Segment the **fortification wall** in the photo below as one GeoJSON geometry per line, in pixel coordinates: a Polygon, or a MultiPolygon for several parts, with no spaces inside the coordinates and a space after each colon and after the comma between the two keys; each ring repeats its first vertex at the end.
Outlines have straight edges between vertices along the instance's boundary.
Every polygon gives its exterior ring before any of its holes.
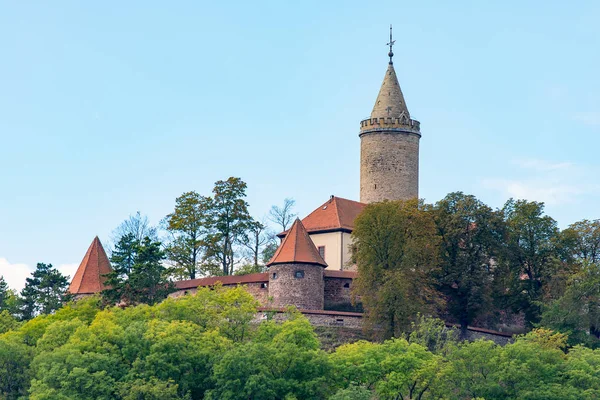
{"type": "MultiPolygon", "coordinates": [[[[327,311],[311,311],[303,310],[302,314],[310,321],[313,326],[336,327],[342,327],[354,329],[362,329],[362,314],[358,313],[327,311]]],[[[257,315],[256,322],[267,319],[271,315],[277,321],[285,321],[288,315],[280,309],[281,310],[263,310],[257,315]]]]}
{"type": "Polygon", "coordinates": [[[325,307],[328,308],[335,307],[341,305],[351,305],[351,297],[352,279],[344,278],[326,278],[324,280],[324,299],[325,307]]]}
{"type": "MultiPolygon", "coordinates": [[[[230,287],[241,286],[249,292],[263,306],[268,305],[268,282],[250,282],[252,283],[235,284],[223,285],[223,287],[230,287]]],[[[196,288],[191,288],[183,290],[179,290],[170,294],[169,297],[179,297],[188,294],[193,294],[197,293],[198,289],[196,288]]]]}

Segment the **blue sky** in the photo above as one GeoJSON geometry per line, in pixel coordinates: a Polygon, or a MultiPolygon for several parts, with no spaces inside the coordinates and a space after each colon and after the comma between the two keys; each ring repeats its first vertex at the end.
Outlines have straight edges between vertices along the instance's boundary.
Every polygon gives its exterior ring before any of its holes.
{"type": "Polygon", "coordinates": [[[547,211],[563,228],[576,220],[600,218],[600,162],[597,157],[600,146],[600,3],[595,1],[413,2],[278,2],[79,2],[41,3],[0,1],[0,271],[14,288],[19,286],[36,262],[50,262],[71,274],[96,234],[104,241],[123,219],[139,210],[156,223],[172,210],[176,196],[191,189],[207,195],[216,180],[238,175],[248,183],[248,200],[257,219],[286,197],[297,199],[297,210],[302,217],[333,194],[358,200],[359,176],[359,121],[370,113],[387,65],[388,24],[394,23],[396,69],[411,115],[422,122],[420,196],[433,203],[449,192],[459,190],[476,195],[491,206],[500,207],[509,196],[547,202],[547,211]]]}

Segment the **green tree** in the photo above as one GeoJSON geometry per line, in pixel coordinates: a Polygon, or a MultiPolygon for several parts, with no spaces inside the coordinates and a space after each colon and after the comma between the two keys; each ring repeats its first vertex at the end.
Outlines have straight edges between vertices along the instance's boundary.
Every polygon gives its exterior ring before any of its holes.
{"type": "Polygon", "coordinates": [[[7,283],[2,275],[0,275],[0,311],[7,309],[10,295],[10,290],[7,283]]]}
{"type": "Polygon", "coordinates": [[[254,272],[263,272],[261,266],[260,257],[265,247],[269,242],[269,238],[266,225],[258,221],[252,221],[248,223],[246,232],[243,235],[241,240],[243,245],[249,253],[249,257],[254,268],[254,272]]]}
{"type": "Polygon", "coordinates": [[[167,271],[162,262],[164,258],[164,253],[161,249],[161,242],[153,241],[147,236],[138,244],[132,234],[127,234],[120,239],[111,258],[114,268],[112,272],[108,274],[107,285],[110,287],[102,292],[105,299],[109,304],[121,301],[133,304],[141,303],[154,304],[166,298],[169,293],[173,291],[173,285],[167,278],[167,271]]]}
{"type": "Polygon", "coordinates": [[[588,221],[590,220],[582,220],[568,226],[568,228],[561,232],[561,235],[570,257],[579,262],[596,263],[600,263],[600,220],[588,221]]]}
{"type": "Polygon", "coordinates": [[[279,246],[279,242],[278,238],[274,235],[273,234],[269,234],[269,240],[265,246],[264,247],[261,254],[263,264],[267,264],[272,258],[277,250],[279,246]]]}
{"type": "Polygon", "coordinates": [[[0,399],[12,400],[16,400],[26,395],[30,380],[30,364],[32,357],[32,350],[23,344],[0,335],[0,399]]]}
{"type": "Polygon", "coordinates": [[[527,324],[531,326],[539,321],[541,314],[540,304],[543,299],[545,287],[560,268],[557,244],[559,240],[559,232],[556,221],[549,216],[544,215],[544,203],[510,199],[505,205],[503,211],[507,227],[507,244],[501,260],[507,269],[501,270],[509,273],[508,287],[502,288],[507,295],[508,300],[516,311],[523,311],[527,324]]]}
{"type": "Polygon", "coordinates": [[[107,274],[107,279],[105,283],[106,289],[102,291],[102,296],[107,304],[114,304],[118,303],[124,298],[131,298],[133,289],[127,282],[136,261],[138,251],[140,243],[131,232],[120,237],[113,250],[110,259],[113,271],[107,274]]]}
{"type": "Polygon", "coordinates": [[[440,319],[436,318],[427,317],[420,315],[417,323],[413,323],[412,329],[408,337],[408,342],[419,344],[435,354],[446,354],[449,348],[457,343],[459,338],[457,330],[446,326],[445,322],[440,319]]]}
{"type": "Polygon", "coordinates": [[[493,261],[498,255],[503,244],[504,226],[502,214],[493,210],[471,195],[466,195],[461,192],[455,192],[449,194],[435,205],[436,224],[441,241],[441,267],[439,283],[440,289],[446,296],[448,313],[460,324],[463,338],[466,334],[468,325],[476,318],[489,309],[491,302],[491,292],[493,261]]]}
{"type": "Polygon", "coordinates": [[[139,379],[131,382],[126,382],[121,385],[119,391],[120,395],[120,399],[125,400],[190,400],[190,395],[179,395],[179,386],[171,381],[164,382],[154,377],[148,380],[139,379]]]}
{"type": "Polygon", "coordinates": [[[300,315],[290,315],[291,319],[279,325],[269,322],[263,323],[253,341],[239,344],[224,354],[214,367],[215,388],[208,392],[207,399],[254,399],[258,400],[277,399],[322,399],[328,393],[327,380],[331,367],[326,354],[319,349],[319,342],[308,320],[300,315]]]}
{"type": "Polygon", "coordinates": [[[231,344],[229,340],[219,335],[217,331],[202,332],[194,323],[183,321],[177,321],[167,322],[154,320],[150,322],[145,336],[146,342],[151,343],[147,356],[136,361],[131,374],[137,376],[143,376],[149,381],[157,378],[164,382],[177,382],[177,394],[182,398],[188,394],[194,399],[203,398],[204,392],[212,388],[211,374],[213,365],[231,344]]]}
{"type": "Polygon", "coordinates": [[[409,343],[404,339],[392,339],[381,344],[371,343],[363,341],[340,346],[331,356],[331,360],[334,367],[334,374],[338,379],[340,385],[344,386],[354,383],[375,390],[380,399],[420,399],[439,398],[436,394],[439,376],[442,366],[442,357],[433,354],[421,345],[414,343],[409,343]]]}
{"type": "Polygon", "coordinates": [[[375,398],[373,393],[374,392],[363,386],[351,385],[346,388],[343,388],[337,391],[333,396],[329,397],[329,400],[371,400],[375,398]]]}
{"type": "Polygon", "coordinates": [[[584,343],[594,347],[600,346],[600,263],[596,264],[584,262],[580,271],[569,279],[564,295],[545,306],[540,325],[569,334],[570,343],[584,343]]]}
{"type": "Polygon", "coordinates": [[[379,332],[386,337],[399,336],[402,332],[407,331],[419,312],[426,314],[435,312],[439,298],[434,286],[433,273],[437,266],[439,250],[439,238],[432,213],[426,210],[422,202],[415,200],[368,204],[355,221],[355,228],[352,234],[354,241],[352,252],[352,260],[357,266],[359,275],[354,284],[354,295],[360,297],[366,313],[366,321],[368,326],[380,328],[379,332]]]}
{"type": "Polygon", "coordinates": [[[29,278],[26,278],[26,283],[24,288],[21,293],[20,311],[22,319],[30,319],[39,313],[44,314],[49,314],[59,309],[70,297],[67,291],[69,283],[68,278],[62,274],[50,264],[38,263],[35,270],[29,278]]]}
{"type": "Polygon", "coordinates": [[[14,316],[10,314],[8,310],[3,310],[1,311],[0,312],[0,335],[11,330],[15,329],[19,326],[19,322],[17,320],[14,316]]]}
{"type": "Polygon", "coordinates": [[[224,181],[216,181],[210,207],[212,218],[211,230],[207,237],[208,248],[206,256],[220,266],[222,275],[230,275],[234,273],[235,253],[235,246],[242,241],[250,225],[253,221],[248,211],[248,204],[245,200],[247,184],[239,178],[231,177],[224,181]]]}
{"type": "Polygon", "coordinates": [[[212,200],[192,191],[183,194],[177,198],[174,212],[166,216],[164,222],[166,229],[171,234],[171,240],[166,247],[166,254],[168,259],[173,265],[173,272],[175,276],[184,279],[195,279],[199,273],[205,272],[202,268],[203,254],[207,243],[205,239],[212,224],[211,215],[212,200]]]}

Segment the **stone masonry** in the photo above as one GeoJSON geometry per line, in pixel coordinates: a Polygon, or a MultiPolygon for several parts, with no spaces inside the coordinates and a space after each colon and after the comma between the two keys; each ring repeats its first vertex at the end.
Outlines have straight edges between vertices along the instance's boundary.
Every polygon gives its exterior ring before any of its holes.
{"type": "Polygon", "coordinates": [[[269,283],[268,287],[269,295],[273,300],[273,307],[284,307],[288,305],[293,305],[302,310],[323,310],[324,306],[324,288],[323,267],[319,265],[298,263],[289,263],[271,265],[269,269],[269,283]],[[303,274],[303,278],[298,276],[303,274]]]}
{"type": "Polygon", "coordinates": [[[419,137],[410,133],[378,131],[367,134],[361,136],[360,193],[361,202],[367,203],[378,202],[385,200],[404,200],[418,197],[419,149],[419,137]]]}

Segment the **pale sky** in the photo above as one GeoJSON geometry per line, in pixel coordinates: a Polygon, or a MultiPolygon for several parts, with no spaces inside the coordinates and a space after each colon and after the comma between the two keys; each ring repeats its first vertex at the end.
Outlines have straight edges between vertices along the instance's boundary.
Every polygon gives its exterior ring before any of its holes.
{"type": "Polygon", "coordinates": [[[420,196],[431,203],[458,189],[477,196],[492,207],[500,207],[510,196],[547,202],[547,212],[563,227],[580,219],[600,219],[600,190],[598,150],[600,146],[600,1],[407,2],[403,1],[203,2],[12,2],[0,0],[0,271],[18,289],[37,262],[52,263],[71,276],[96,234],[105,243],[111,231],[125,218],[139,210],[156,224],[172,210],[176,196],[191,189],[208,195],[215,181],[237,175],[247,182],[251,213],[258,219],[287,196],[297,200],[297,210],[302,217],[333,195],[359,200],[359,122],[370,113],[387,66],[388,25],[394,23],[396,71],[411,115],[421,122],[420,196]]]}

